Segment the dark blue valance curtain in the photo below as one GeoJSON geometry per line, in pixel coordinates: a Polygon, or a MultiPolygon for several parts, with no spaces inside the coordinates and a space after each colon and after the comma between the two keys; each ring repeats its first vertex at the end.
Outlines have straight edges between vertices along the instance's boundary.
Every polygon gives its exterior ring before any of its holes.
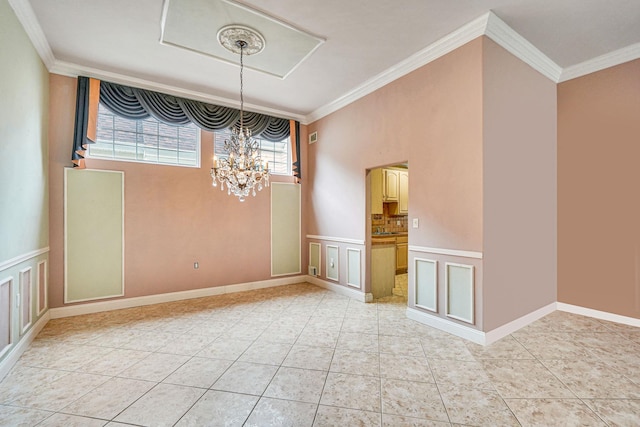
{"type": "Polygon", "coordinates": [[[91,121],[91,116],[97,116],[97,110],[92,112],[91,103],[92,96],[95,97],[95,93],[97,89],[96,85],[91,82],[89,78],[85,77],[79,77],[77,81],[76,108],[72,154],[71,158],[74,167],[85,168],[84,159],[87,146],[95,142],[95,118],[91,121]]]}
{"type": "Polygon", "coordinates": [[[294,156],[291,157],[293,158],[292,167],[294,176],[296,177],[298,181],[302,179],[300,156],[300,122],[296,121],[294,123],[294,131],[293,131],[295,139],[292,143],[293,147],[292,146],[294,156]]]}
{"type": "MultiPolygon", "coordinates": [[[[152,116],[160,121],[175,125],[183,125],[191,122],[203,129],[212,132],[240,125],[240,110],[177,97],[147,90],[100,81],[100,101],[116,114],[131,119],[142,119],[152,116]]],[[[243,121],[246,126],[251,129],[254,136],[273,142],[281,141],[290,135],[290,123],[288,119],[277,118],[262,114],[244,111],[243,121]]]]}

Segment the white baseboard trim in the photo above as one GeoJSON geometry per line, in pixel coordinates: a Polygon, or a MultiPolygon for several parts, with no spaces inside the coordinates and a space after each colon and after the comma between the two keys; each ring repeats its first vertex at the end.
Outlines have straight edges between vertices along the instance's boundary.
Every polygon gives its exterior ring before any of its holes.
{"type": "Polygon", "coordinates": [[[481,345],[485,345],[486,334],[483,332],[442,318],[437,316],[425,313],[410,307],[408,307],[406,313],[408,318],[443,331],[468,340],[481,345]]]}
{"type": "Polygon", "coordinates": [[[557,303],[553,302],[508,323],[490,331],[485,333],[485,341],[484,345],[489,345],[532,323],[557,310],[557,303]]]}
{"type": "Polygon", "coordinates": [[[362,302],[371,302],[373,299],[372,294],[369,294],[357,291],[357,290],[345,287],[338,284],[326,281],[317,277],[311,276],[306,276],[306,281],[312,284],[322,288],[327,289],[338,294],[355,299],[362,302]]]}
{"type": "Polygon", "coordinates": [[[593,309],[559,302],[557,304],[557,310],[590,317],[594,318],[628,325],[638,327],[640,327],[640,319],[616,314],[593,309]]]}
{"type": "Polygon", "coordinates": [[[303,282],[308,279],[306,275],[298,275],[296,276],[285,277],[260,281],[214,287],[153,295],[120,299],[52,308],[49,310],[51,319],[61,318],[107,311],[177,301],[251,290],[294,284],[303,282]]]}
{"type": "Polygon", "coordinates": [[[27,333],[7,355],[0,363],[0,382],[5,377],[18,360],[38,334],[50,320],[50,314],[47,310],[27,333]]]}
{"type": "Polygon", "coordinates": [[[501,339],[539,319],[551,313],[556,310],[556,303],[554,302],[488,332],[480,331],[448,320],[440,317],[422,312],[413,308],[408,307],[406,313],[408,318],[468,340],[481,345],[489,345],[501,339]]]}

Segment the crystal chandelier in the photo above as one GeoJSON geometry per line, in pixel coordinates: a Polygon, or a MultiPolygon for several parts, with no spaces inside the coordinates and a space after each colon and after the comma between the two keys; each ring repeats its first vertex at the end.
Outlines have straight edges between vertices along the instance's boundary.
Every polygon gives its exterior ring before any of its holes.
{"type": "Polygon", "coordinates": [[[222,46],[234,53],[240,53],[240,123],[239,127],[234,126],[231,130],[230,139],[224,141],[224,150],[229,157],[219,159],[214,154],[213,165],[211,170],[212,184],[215,188],[220,183],[221,190],[227,189],[227,193],[237,196],[241,203],[251,194],[256,197],[256,187],[259,192],[265,187],[269,187],[269,173],[268,162],[264,162],[261,158],[258,141],[254,140],[250,129],[244,127],[243,116],[243,56],[260,52],[264,47],[264,40],[260,34],[246,27],[230,26],[219,30],[218,39],[222,46]]]}

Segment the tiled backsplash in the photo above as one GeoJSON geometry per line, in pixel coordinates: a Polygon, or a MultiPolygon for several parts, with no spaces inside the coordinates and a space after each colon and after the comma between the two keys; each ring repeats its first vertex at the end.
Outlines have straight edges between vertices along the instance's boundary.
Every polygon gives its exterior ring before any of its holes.
{"type": "Polygon", "coordinates": [[[372,233],[376,232],[380,227],[380,231],[391,232],[408,232],[408,215],[389,215],[388,210],[388,203],[383,203],[383,214],[372,214],[372,233]]]}

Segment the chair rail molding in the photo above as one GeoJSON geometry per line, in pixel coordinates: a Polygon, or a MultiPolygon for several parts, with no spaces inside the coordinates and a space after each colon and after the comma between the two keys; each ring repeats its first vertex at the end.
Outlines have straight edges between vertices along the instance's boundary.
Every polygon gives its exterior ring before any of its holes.
{"type": "Polygon", "coordinates": [[[0,272],[29,260],[36,257],[49,252],[50,248],[48,246],[43,248],[42,248],[25,253],[17,256],[6,261],[0,263],[0,272]]]}

